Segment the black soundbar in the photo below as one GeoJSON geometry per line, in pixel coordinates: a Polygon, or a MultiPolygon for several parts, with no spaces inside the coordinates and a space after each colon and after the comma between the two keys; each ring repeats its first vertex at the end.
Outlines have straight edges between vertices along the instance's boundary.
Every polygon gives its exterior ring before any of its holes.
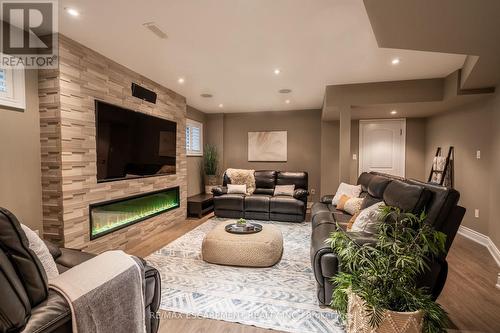
{"type": "Polygon", "coordinates": [[[157,95],[154,91],[148,89],[138,85],[139,84],[133,83],[132,82],[131,88],[132,92],[132,96],[136,97],[143,100],[154,104],[156,103],[157,95]]]}

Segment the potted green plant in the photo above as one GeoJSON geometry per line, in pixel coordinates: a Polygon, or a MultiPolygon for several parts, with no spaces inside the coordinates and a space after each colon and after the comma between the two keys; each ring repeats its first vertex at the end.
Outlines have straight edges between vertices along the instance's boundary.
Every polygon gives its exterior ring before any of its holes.
{"type": "Polygon", "coordinates": [[[205,181],[205,193],[211,193],[212,188],[217,185],[218,158],[217,148],[215,145],[207,144],[204,149],[203,162],[203,169],[205,181]]]}
{"type": "Polygon", "coordinates": [[[243,218],[241,218],[237,220],[236,223],[237,226],[244,227],[247,225],[247,221],[243,218]]]}
{"type": "Polygon", "coordinates": [[[428,263],[435,257],[444,254],[446,235],[437,231],[429,224],[425,222],[425,212],[418,216],[408,213],[402,213],[398,208],[383,206],[380,211],[375,244],[360,245],[351,239],[348,234],[342,231],[333,232],[327,240],[339,258],[341,264],[340,272],[333,280],[334,288],[331,305],[335,309],[340,312],[342,319],[347,320],[347,332],[365,333],[400,332],[422,332],[431,333],[444,332],[448,319],[446,312],[433,299],[428,289],[417,287],[417,281],[429,267],[428,263]]]}

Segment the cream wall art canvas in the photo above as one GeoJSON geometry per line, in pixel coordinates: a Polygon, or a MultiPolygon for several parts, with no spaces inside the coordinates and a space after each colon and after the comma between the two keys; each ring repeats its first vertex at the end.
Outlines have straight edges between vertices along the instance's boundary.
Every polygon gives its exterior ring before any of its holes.
{"type": "Polygon", "coordinates": [[[282,162],[287,162],[287,131],[265,131],[263,132],[248,132],[248,161],[282,162]]]}

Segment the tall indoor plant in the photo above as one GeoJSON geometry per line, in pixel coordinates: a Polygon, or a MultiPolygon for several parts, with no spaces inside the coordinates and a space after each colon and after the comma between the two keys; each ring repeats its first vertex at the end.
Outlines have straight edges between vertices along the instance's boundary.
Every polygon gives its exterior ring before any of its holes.
{"type": "Polygon", "coordinates": [[[447,321],[447,315],[440,305],[433,301],[429,290],[417,287],[417,281],[428,268],[429,260],[444,253],[446,235],[433,229],[431,225],[425,222],[425,213],[418,216],[408,213],[402,213],[398,208],[383,206],[380,211],[375,244],[360,245],[351,239],[344,231],[333,232],[328,240],[341,261],[341,272],[333,279],[334,287],[331,306],[339,311],[347,323],[348,332],[397,332],[393,326],[396,321],[411,323],[404,332],[445,332],[444,327],[447,321]]]}
{"type": "Polygon", "coordinates": [[[205,181],[205,193],[211,193],[211,188],[218,184],[217,183],[218,159],[217,147],[215,145],[207,144],[204,149],[203,164],[203,170],[205,181]]]}

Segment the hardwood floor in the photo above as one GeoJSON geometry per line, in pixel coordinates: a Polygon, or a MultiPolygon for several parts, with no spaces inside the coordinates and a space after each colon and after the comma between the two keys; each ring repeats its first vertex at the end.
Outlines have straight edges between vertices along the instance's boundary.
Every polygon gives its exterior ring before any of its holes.
{"type": "MultiPolygon", "coordinates": [[[[449,332],[476,333],[500,333],[500,290],[495,288],[498,274],[500,270],[486,248],[458,234],[448,255],[449,269],[448,278],[444,289],[438,301],[449,314],[452,324],[449,332]]],[[[189,318],[185,315],[171,312],[161,311],[160,333],[174,332],[179,333],[267,333],[278,331],[264,329],[240,324],[201,318],[189,318]]],[[[187,219],[184,224],[172,229],[168,236],[159,235],[129,252],[133,254],[144,257],[162,247],[208,220],[213,215],[209,215],[199,219],[187,219]]]]}
{"type": "Polygon", "coordinates": [[[462,236],[458,235],[455,239],[447,259],[449,264],[449,273],[445,287],[438,300],[448,313],[455,329],[465,332],[500,332],[500,291],[495,286],[500,269],[486,248],[462,236]]]}

